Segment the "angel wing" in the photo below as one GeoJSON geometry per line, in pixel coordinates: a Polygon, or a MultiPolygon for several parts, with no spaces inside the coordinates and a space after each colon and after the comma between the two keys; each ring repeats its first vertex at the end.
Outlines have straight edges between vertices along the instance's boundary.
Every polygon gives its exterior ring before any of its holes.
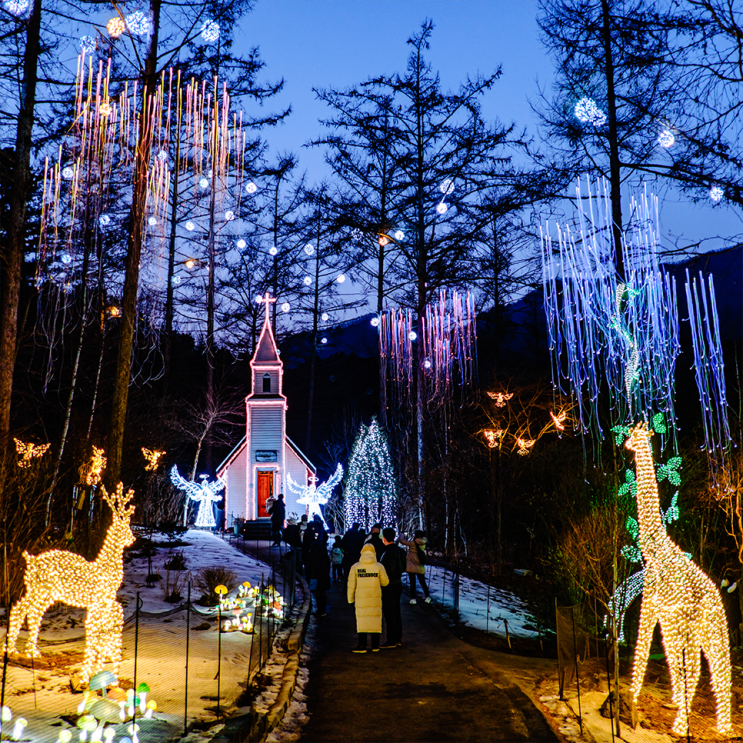
{"type": "Polygon", "coordinates": [[[204,482],[203,486],[211,492],[214,496],[225,488],[226,484],[225,480],[221,478],[217,478],[215,481],[208,483],[204,482]]]}
{"type": "Polygon", "coordinates": [[[308,490],[307,486],[303,486],[299,484],[292,478],[290,473],[287,473],[287,483],[291,491],[298,495],[303,496],[306,492],[308,490]]]}
{"type": "Polygon", "coordinates": [[[201,497],[202,490],[199,484],[185,480],[178,471],[177,466],[174,464],[170,472],[170,477],[173,484],[180,489],[186,491],[193,498],[201,497]]]}
{"type": "Polygon", "coordinates": [[[343,466],[339,463],[335,472],[330,478],[317,489],[319,497],[328,500],[333,490],[343,477],[343,466]]]}

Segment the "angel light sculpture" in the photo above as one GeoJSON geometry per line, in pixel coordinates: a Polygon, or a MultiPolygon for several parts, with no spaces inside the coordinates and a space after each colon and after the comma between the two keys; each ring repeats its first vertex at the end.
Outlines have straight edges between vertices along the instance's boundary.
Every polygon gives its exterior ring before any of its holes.
{"type": "Polygon", "coordinates": [[[222,498],[221,492],[225,486],[224,480],[218,479],[213,482],[208,482],[208,475],[201,475],[201,484],[185,480],[179,473],[175,464],[170,471],[171,480],[175,486],[187,493],[189,498],[198,502],[199,506],[195,523],[196,527],[212,528],[216,526],[212,504],[222,498]]]}
{"type": "Polygon", "coordinates": [[[333,490],[343,477],[343,466],[339,463],[335,472],[327,481],[318,487],[316,485],[318,477],[312,476],[309,478],[310,482],[309,486],[299,484],[295,482],[289,473],[287,473],[287,483],[291,491],[300,496],[296,502],[308,506],[309,510],[308,516],[309,520],[313,519],[315,515],[318,515],[327,529],[327,524],[324,519],[319,505],[324,505],[328,502],[333,490]]]}

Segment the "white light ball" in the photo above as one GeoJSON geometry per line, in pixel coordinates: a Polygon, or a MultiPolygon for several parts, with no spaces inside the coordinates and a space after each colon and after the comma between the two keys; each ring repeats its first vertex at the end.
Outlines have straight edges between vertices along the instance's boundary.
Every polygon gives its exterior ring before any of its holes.
{"type": "Polygon", "coordinates": [[[329,314],[327,312],[323,312],[321,316],[322,321],[327,322],[329,318],[329,314]]]}
{"type": "Polygon", "coordinates": [[[321,343],[323,344],[327,344],[328,340],[326,337],[324,337],[321,339],[321,343]]]}
{"type": "Polygon", "coordinates": [[[370,322],[373,327],[378,327],[380,323],[380,321],[378,317],[373,317],[370,322]]]}
{"type": "Polygon", "coordinates": [[[282,312],[286,313],[289,312],[290,308],[290,304],[288,302],[284,302],[283,304],[282,302],[281,308],[282,312]]]}
{"type": "Polygon", "coordinates": [[[241,239],[238,240],[236,244],[239,249],[243,249],[245,248],[247,244],[245,240],[241,238],[241,239]]]}
{"type": "Polygon", "coordinates": [[[185,226],[186,230],[190,232],[194,230],[195,228],[195,223],[190,220],[186,222],[185,226]]]}
{"type": "Polygon", "coordinates": [[[5,0],[3,5],[6,10],[13,15],[19,16],[25,13],[30,7],[30,0],[5,0]]]}
{"type": "Polygon", "coordinates": [[[667,149],[671,147],[675,142],[675,137],[672,132],[668,129],[663,129],[660,133],[657,140],[658,144],[662,147],[667,149]]]}
{"type": "Polygon", "coordinates": [[[208,18],[203,24],[201,30],[201,38],[208,43],[213,43],[219,39],[220,31],[219,23],[208,18]]]}
{"type": "Polygon", "coordinates": [[[261,295],[256,295],[255,298],[256,303],[262,303],[263,301],[263,296],[261,295]]]}
{"type": "Polygon", "coordinates": [[[167,151],[163,149],[158,152],[157,157],[161,162],[166,160],[168,159],[168,155],[167,151]]]}
{"type": "Polygon", "coordinates": [[[150,216],[148,220],[148,224],[151,226],[153,226],[157,225],[157,220],[154,216],[150,216]]]}
{"type": "Polygon", "coordinates": [[[596,104],[593,100],[587,97],[583,97],[575,104],[574,113],[577,119],[583,123],[590,123],[596,128],[602,127],[606,120],[606,115],[596,104]]]}
{"type": "Polygon", "coordinates": [[[432,365],[430,360],[429,359],[425,359],[424,363],[424,367],[427,369],[430,369],[432,365]]]}
{"type": "Polygon", "coordinates": [[[447,205],[443,202],[441,202],[436,206],[436,210],[438,214],[442,215],[446,213],[448,209],[447,205]]]}
{"type": "Polygon", "coordinates": [[[311,256],[314,252],[314,248],[312,244],[309,243],[304,246],[304,251],[306,255],[311,256]]]}
{"type": "Polygon", "coordinates": [[[152,29],[152,25],[149,18],[141,11],[137,11],[125,17],[127,27],[132,34],[137,35],[149,35],[152,29]]]}
{"type": "Polygon", "coordinates": [[[710,190],[709,195],[712,201],[718,204],[722,199],[724,195],[724,191],[722,187],[715,185],[710,190]]]}
{"type": "Polygon", "coordinates": [[[452,179],[446,178],[440,185],[440,191],[445,195],[451,194],[454,190],[454,183],[452,179]]]}
{"type": "Polygon", "coordinates": [[[74,171],[72,167],[66,166],[68,167],[63,168],[61,172],[62,177],[67,180],[73,179],[74,175],[74,171]]]}
{"type": "Polygon", "coordinates": [[[104,227],[109,225],[111,221],[111,220],[110,216],[106,214],[102,214],[99,218],[99,224],[104,227]]]}
{"type": "Polygon", "coordinates": [[[235,215],[233,211],[228,209],[225,213],[225,220],[227,221],[231,221],[235,219],[235,215]]]}
{"type": "Polygon", "coordinates": [[[308,286],[310,286],[312,282],[312,278],[309,276],[305,276],[303,280],[305,285],[308,286]]]}
{"type": "Polygon", "coordinates": [[[208,187],[209,183],[207,179],[202,177],[199,181],[199,185],[202,189],[206,189],[208,187]]]}
{"type": "Polygon", "coordinates": [[[175,285],[179,285],[181,282],[181,277],[177,275],[174,275],[172,278],[172,283],[175,285]]]}
{"type": "Polygon", "coordinates": [[[278,251],[276,247],[274,246],[273,246],[269,249],[269,253],[272,257],[273,256],[277,255],[278,251]]]}
{"type": "Polygon", "coordinates": [[[72,258],[69,254],[65,253],[62,253],[60,257],[61,262],[65,264],[68,264],[72,262],[72,258]]]}
{"type": "Polygon", "coordinates": [[[408,334],[408,336],[409,340],[414,341],[417,339],[417,333],[414,331],[410,331],[408,334]]]}
{"type": "Polygon", "coordinates": [[[346,279],[345,275],[344,274],[340,274],[337,278],[337,282],[340,284],[344,283],[346,279]]]}
{"type": "Polygon", "coordinates": [[[245,189],[247,193],[252,194],[256,192],[257,190],[257,185],[253,182],[251,181],[246,184],[245,189]]]}
{"type": "Polygon", "coordinates": [[[395,231],[394,236],[395,240],[400,241],[404,240],[405,236],[405,234],[402,230],[399,230],[395,231]]]}

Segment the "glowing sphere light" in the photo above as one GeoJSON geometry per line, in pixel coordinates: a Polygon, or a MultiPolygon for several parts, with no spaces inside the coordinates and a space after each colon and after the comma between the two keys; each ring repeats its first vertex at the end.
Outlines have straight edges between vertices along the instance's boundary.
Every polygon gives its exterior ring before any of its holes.
{"type": "Polygon", "coordinates": [[[111,220],[110,216],[106,214],[102,214],[99,218],[99,223],[102,227],[106,227],[110,224],[111,220]]]}
{"type": "Polygon", "coordinates": [[[277,246],[273,246],[269,249],[269,253],[272,257],[273,256],[277,255],[278,251],[276,247],[277,246]]]}
{"type": "Polygon", "coordinates": [[[256,192],[257,190],[257,185],[253,182],[251,181],[246,184],[245,189],[247,193],[252,194],[256,192]]]}
{"type": "Polygon", "coordinates": [[[329,318],[329,314],[327,312],[323,312],[321,316],[322,321],[327,322],[329,318]]]}
{"type": "Polygon", "coordinates": [[[244,249],[247,245],[246,241],[242,238],[237,241],[236,245],[240,250],[244,249]]]}
{"type": "Polygon", "coordinates": [[[455,187],[452,179],[446,178],[440,185],[440,191],[445,195],[449,195],[453,192],[455,187]]]}
{"type": "Polygon", "coordinates": [[[225,213],[225,220],[227,221],[231,221],[235,219],[235,213],[231,210],[227,210],[225,213]]]}
{"type": "Polygon", "coordinates": [[[307,256],[311,256],[314,252],[314,246],[310,243],[309,243],[304,246],[304,251],[307,256]]]}
{"type": "Polygon", "coordinates": [[[436,212],[441,215],[445,214],[448,210],[447,204],[442,201],[436,207],[436,212]]]}
{"type": "Polygon", "coordinates": [[[157,219],[153,216],[152,216],[148,218],[148,224],[151,226],[156,226],[157,224],[157,219]]]}
{"type": "Polygon", "coordinates": [[[139,36],[149,35],[152,30],[152,24],[149,18],[141,11],[137,11],[131,14],[130,14],[125,17],[126,25],[131,34],[139,36]]]}
{"type": "Polygon", "coordinates": [[[95,38],[89,35],[85,35],[80,38],[79,44],[82,50],[87,54],[92,54],[95,50],[97,45],[95,38]]]}
{"type": "Polygon", "coordinates": [[[220,33],[220,27],[218,22],[208,19],[203,24],[201,30],[201,38],[208,43],[214,43],[219,39],[220,33]]]}
{"type": "Polygon", "coordinates": [[[209,181],[205,178],[202,177],[199,181],[199,185],[202,189],[206,189],[209,185],[209,181]]]}
{"type": "Polygon", "coordinates": [[[658,145],[666,149],[670,148],[675,142],[675,137],[673,133],[668,129],[663,129],[658,136],[657,141],[658,145]]]}
{"type": "Polygon", "coordinates": [[[187,231],[192,232],[195,228],[195,223],[190,220],[185,223],[185,227],[187,231]]]}
{"type": "Polygon", "coordinates": [[[337,283],[341,284],[345,282],[346,278],[347,277],[343,274],[340,274],[337,278],[337,283]]]}
{"type": "Polygon", "coordinates": [[[402,230],[399,230],[395,231],[394,236],[395,240],[400,241],[404,240],[405,236],[405,234],[402,230]]]}
{"type": "Polygon", "coordinates": [[[30,6],[29,0],[5,0],[3,7],[10,13],[16,16],[20,16],[28,10],[30,6]]]}
{"type": "Polygon", "coordinates": [[[107,32],[111,38],[117,38],[123,34],[126,30],[126,22],[118,16],[110,19],[106,25],[107,32]]]}
{"type": "Polygon", "coordinates": [[[308,275],[304,277],[303,281],[306,286],[310,286],[312,282],[312,278],[308,275]]]}
{"type": "Polygon", "coordinates": [[[282,302],[281,308],[282,312],[286,313],[290,311],[290,305],[288,302],[284,302],[283,304],[282,302]]]}
{"type": "Polygon", "coordinates": [[[716,203],[719,203],[722,199],[724,195],[724,191],[722,187],[716,185],[711,188],[709,194],[711,200],[716,203]]]}
{"type": "Polygon", "coordinates": [[[67,180],[73,179],[74,175],[74,171],[72,167],[66,166],[68,167],[63,168],[61,172],[62,177],[67,180]]]}
{"type": "Polygon", "coordinates": [[[582,123],[591,123],[595,128],[599,128],[605,124],[607,119],[606,115],[596,104],[591,98],[583,97],[574,105],[574,116],[582,123]]]}

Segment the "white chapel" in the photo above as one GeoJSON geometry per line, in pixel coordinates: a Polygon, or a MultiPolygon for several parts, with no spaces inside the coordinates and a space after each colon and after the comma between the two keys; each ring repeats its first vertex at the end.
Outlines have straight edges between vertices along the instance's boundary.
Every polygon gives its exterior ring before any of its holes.
{"type": "Polygon", "coordinates": [[[286,476],[290,473],[293,480],[301,485],[307,485],[316,468],[286,434],[287,399],[283,393],[283,367],[270,324],[270,304],[276,301],[267,294],[261,301],[265,304],[265,318],[251,363],[251,392],[246,398],[246,434],[218,468],[217,475],[225,480],[225,523],[229,528],[237,518],[251,521],[268,518],[265,501],[283,492],[287,516],[291,513],[301,514],[306,512],[306,505],[297,503],[298,495],[292,493],[286,485],[286,476]]]}

